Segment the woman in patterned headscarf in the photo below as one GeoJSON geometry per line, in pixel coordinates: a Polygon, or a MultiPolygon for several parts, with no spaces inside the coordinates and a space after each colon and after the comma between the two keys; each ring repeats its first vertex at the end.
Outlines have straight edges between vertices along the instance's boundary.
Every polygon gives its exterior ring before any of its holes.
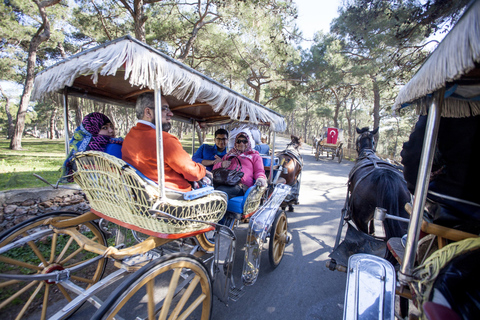
{"type": "Polygon", "coordinates": [[[261,186],[266,186],[267,182],[262,159],[258,152],[258,151],[252,149],[249,136],[246,132],[241,132],[236,135],[234,146],[222,159],[222,161],[214,165],[213,170],[221,167],[231,169],[233,170],[238,164],[238,160],[241,164],[244,175],[239,184],[234,186],[227,186],[225,185],[215,186],[216,189],[226,192],[229,199],[238,196],[243,196],[248,188],[254,185],[254,183],[261,186]]]}
{"type": "MultiPolygon", "coordinates": [[[[121,158],[121,146],[124,138],[115,138],[115,130],[113,124],[108,117],[101,113],[97,112],[93,112],[86,116],[79,127],[77,127],[70,142],[70,152],[62,168],[62,177],[72,174],[74,170],[73,165],[73,158],[76,153],[91,150],[106,152],[115,156],[121,158]]],[[[72,181],[72,177],[68,177],[67,180],[72,181]]]]}

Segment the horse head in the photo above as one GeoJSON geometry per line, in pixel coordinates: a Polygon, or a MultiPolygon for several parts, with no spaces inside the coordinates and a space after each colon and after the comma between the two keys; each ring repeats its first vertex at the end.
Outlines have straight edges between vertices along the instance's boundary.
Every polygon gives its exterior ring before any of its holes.
{"type": "Polygon", "coordinates": [[[291,136],[291,142],[287,145],[287,149],[288,147],[292,147],[297,150],[302,144],[302,139],[303,138],[292,135],[291,136]]]}
{"type": "Polygon", "coordinates": [[[356,130],[359,135],[356,141],[356,148],[358,155],[360,155],[362,151],[363,151],[367,149],[371,150],[375,153],[376,144],[374,136],[377,134],[379,128],[378,127],[375,129],[371,131],[370,132],[368,127],[361,128],[360,130],[357,126],[356,130]]]}

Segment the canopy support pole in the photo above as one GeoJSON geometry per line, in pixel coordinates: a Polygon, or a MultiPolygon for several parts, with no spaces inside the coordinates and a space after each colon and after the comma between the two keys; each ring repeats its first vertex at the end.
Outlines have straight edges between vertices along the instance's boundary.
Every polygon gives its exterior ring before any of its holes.
{"type": "Polygon", "coordinates": [[[434,93],[429,107],[422,151],[414,195],[413,207],[408,230],[404,259],[398,277],[399,280],[402,285],[406,285],[413,280],[412,277],[416,254],[416,249],[418,245],[419,235],[421,230],[420,226],[422,222],[424,209],[430,178],[431,170],[435,153],[438,131],[440,122],[443,99],[445,88],[442,88],[434,93]]]}
{"type": "Polygon", "coordinates": [[[271,154],[270,171],[269,178],[269,182],[271,183],[273,182],[274,170],[274,163],[275,147],[275,143],[276,133],[277,132],[273,131],[273,141],[271,154]]]}
{"type": "Polygon", "coordinates": [[[158,178],[158,189],[161,199],[165,199],[165,191],[164,168],[164,157],[163,146],[162,123],[162,106],[161,97],[162,97],[160,88],[156,88],[154,93],[155,101],[155,112],[156,134],[157,166],[158,178]]]}
{"type": "Polygon", "coordinates": [[[195,142],[196,126],[196,121],[194,120],[192,120],[192,157],[194,154],[195,146],[195,142]]]}
{"type": "Polygon", "coordinates": [[[69,139],[68,122],[68,92],[66,88],[65,87],[63,94],[63,98],[64,116],[64,121],[65,141],[65,150],[66,156],[68,159],[69,149],[69,143],[70,137],[69,139]]]}

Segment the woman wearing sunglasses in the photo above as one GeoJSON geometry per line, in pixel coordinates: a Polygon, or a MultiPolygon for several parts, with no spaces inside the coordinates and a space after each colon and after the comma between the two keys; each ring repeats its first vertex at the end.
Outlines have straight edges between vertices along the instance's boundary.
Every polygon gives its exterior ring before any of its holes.
{"type": "Polygon", "coordinates": [[[248,188],[255,184],[261,186],[267,186],[267,182],[262,159],[258,152],[258,151],[252,149],[249,136],[246,132],[239,132],[235,138],[234,146],[226,155],[222,157],[222,161],[214,165],[213,170],[221,167],[233,170],[238,166],[238,161],[240,162],[244,175],[239,184],[232,186],[220,185],[215,187],[217,189],[226,192],[229,199],[238,196],[243,196],[248,188]]]}

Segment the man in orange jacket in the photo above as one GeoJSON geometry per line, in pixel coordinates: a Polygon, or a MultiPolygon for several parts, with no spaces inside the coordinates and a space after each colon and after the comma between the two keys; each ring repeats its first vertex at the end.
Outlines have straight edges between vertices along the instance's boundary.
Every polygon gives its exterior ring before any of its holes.
{"type": "MultiPolygon", "coordinates": [[[[150,179],[157,182],[158,178],[157,167],[157,163],[155,111],[154,94],[150,92],[139,95],[136,104],[136,113],[138,120],[136,126],[131,129],[124,139],[122,150],[122,159],[133,166],[150,179]]],[[[170,120],[173,115],[165,98],[163,96],[161,100],[162,110],[162,125],[164,161],[165,187],[172,189],[186,192],[192,190],[191,185],[188,181],[197,181],[202,179],[206,174],[206,168],[202,165],[193,161],[189,155],[183,148],[178,138],[169,133],[171,126],[170,120]]]]}

